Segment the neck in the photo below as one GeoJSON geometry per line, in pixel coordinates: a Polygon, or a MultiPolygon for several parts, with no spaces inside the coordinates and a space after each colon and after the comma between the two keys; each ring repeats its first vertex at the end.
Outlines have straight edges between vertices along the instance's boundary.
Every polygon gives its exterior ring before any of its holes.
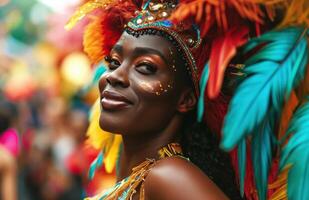
{"type": "Polygon", "coordinates": [[[159,158],[158,154],[158,150],[164,146],[172,142],[178,142],[179,138],[180,129],[182,120],[178,117],[175,117],[167,127],[163,130],[157,133],[151,134],[146,134],[148,133],[131,136],[133,135],[122,134],[123,142],[123,150],[121,154],[120,165],[119,172],[117,180],[121,180],[131,174],[133,168],[141,163],[147,159],[145,158],[155,159],[159,158]]]}

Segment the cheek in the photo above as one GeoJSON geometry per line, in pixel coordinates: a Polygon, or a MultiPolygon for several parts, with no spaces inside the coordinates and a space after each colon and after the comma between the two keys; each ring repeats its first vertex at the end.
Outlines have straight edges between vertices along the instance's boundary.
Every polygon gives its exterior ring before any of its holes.
{"type": "Polygon", "coordinates": [[[102,92],[106,86],[107,83],[106,78],[108,74],[108,72],[106,72],[102,74],[99,81],[98,85],[100,93],[101,92],[102,92]]]}
{"type": "Polygon", "coordinates": [[[174,82],[173,80],[162,81],[158,80],[146,81],[142,80],[137,84],[136,89],[143,99],[144,98],[154,98],[160,96],[170,96],[173,94],[174,82]]]}

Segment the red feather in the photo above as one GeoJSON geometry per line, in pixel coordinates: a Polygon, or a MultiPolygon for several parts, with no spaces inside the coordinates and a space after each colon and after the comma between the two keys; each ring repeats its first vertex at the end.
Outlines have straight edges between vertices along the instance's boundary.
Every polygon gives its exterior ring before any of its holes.
{"type": "Polygon", "coordinates": [[[208,97],[212,99],[218,96],[221,88],[226,68],[233,57],[235,56],[237,47],[243,45],[247,40],[248,28],[244,27],[238,27],[230,30],[223,35],[219,36],[213,40],[212,45],[210,56],[210,72],[207,90],[208,97]]]}

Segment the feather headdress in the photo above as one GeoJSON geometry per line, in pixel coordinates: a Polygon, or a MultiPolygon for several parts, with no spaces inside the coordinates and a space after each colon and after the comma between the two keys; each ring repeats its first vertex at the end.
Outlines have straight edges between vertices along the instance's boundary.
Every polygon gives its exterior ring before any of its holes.
{"type": "MultiPolygon", "coordinates": [[[[309,158],[305,149],[309,149],[308,138],[305,133],[308,129],[309,115],[305,98],[309,93],[308,47],[309,5],[308,0],[180,0],[169,16],[167,20],[176,26],[181,23],[193,24],[199,28],[198,36],[201,40],[197,48],[187,48],[196,66],[197,76],[192,78],[199,85],[200,95],[198,105],[198,121],[205,121],[214,132],[220,134],[222,129],[222,139],[221,148],[230,151],[234,166],[239,176],[240,190],[249,199],[265,199],[269,197],[276,199],[308,199],[309,178],[308,177],[309,165],[305,165],[309,158]],[[225,91],[232,90],[233,96],[225,95],[225,91]],[[280,163],[278,175],[276,171],[278,161],[280,163]],[[234,85],[238,85],[234,93],[234,85]],[[302,103],[301,108],[297,105],[302,103]]],[[[84,39],[85,50],[94,63],[100,62],[104,55],[108,54],[125,29],[126,24],[137,17],[142,9],[148,8],[150,2],[162,3],[170,1],[108,0],[90,0],[85,4],[74,14],[67,27],[69,28],[86,15],[91,16],[92,21],[86,29],[84,39]]],[[[94,108],[94,116],[88,131],[90,137],[101,137],[94,140],[103,150],[92,166],[92,171],[104,161],[106,167],[110,169],[114,166],[121,140],[111,134],[100,131],[98,125],[98,114],[99,106],[97,104],[94,108]]],[[[170,31],[170,24],[156,23],[170,31]]]]}

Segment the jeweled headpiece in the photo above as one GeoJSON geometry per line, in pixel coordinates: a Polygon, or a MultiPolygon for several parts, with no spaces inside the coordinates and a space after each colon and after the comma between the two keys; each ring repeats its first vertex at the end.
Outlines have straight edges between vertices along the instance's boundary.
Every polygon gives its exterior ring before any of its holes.
{"type": "Polygon", "coordinates": [[[158,34],[164,37],[172,42],[184,59],[184,64],[188,72],[191,76],[195,89],[196,95],[199,96],[198,72],[195,60],[192,53],[194,50],[198,48],[201,43],[200,31],[196,24],[188,23],[179,23],[175,24],[169,19],[172,13],[177,7],[177,0],[168,1],[152,0],[148,0],[143,6],[142,10],[136,12],[137,16],[128,23],[126,27],[126,31],[133,35],[137,36],[141,34],[158,34]]]}

